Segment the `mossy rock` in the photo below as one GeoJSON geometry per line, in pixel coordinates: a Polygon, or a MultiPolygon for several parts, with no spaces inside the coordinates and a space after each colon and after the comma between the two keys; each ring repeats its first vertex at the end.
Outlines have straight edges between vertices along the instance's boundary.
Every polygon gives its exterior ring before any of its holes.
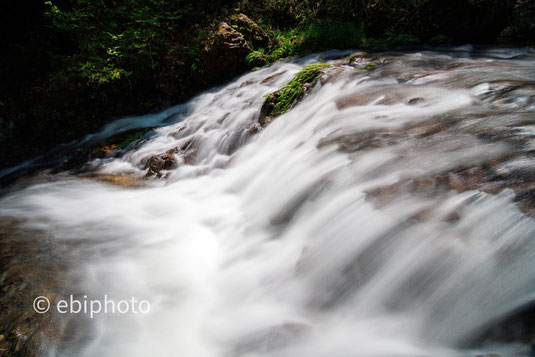
{"type": "Polygon", "coordinates": [[[247,40],[247,41],[255,46],[263,47],[269,44],[269,37],[265,31],[256,23],[244,14],[239,14],[231,17],[230,22],[233,28],[243,35],[247,40]]]}
{"type": "Polygon", "coordinates": [[[306,90],[312,86],[321,76],[326,68],[333,67],[331,65],[320,63],[304,66],[285,87],[275,92],[268,94],[262,107],[259,121],[262,126],[267,125],[273,118],[281,115],[289,111],[296,102],[301,99],[306,90]]]}

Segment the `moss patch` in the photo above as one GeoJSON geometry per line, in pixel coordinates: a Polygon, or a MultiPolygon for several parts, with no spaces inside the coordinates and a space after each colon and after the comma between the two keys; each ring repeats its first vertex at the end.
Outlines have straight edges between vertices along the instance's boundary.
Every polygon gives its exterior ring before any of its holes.
{"type": "Polygon", "coordinates": [[[285,87],[278,91],[278,95],[274,104],[273,112],[270,114],[275,116],[284,114],[289,110],[294,102],[302,95],[307,84],[313,83],[320,77],[323,68],[331,67],[331,65],[320,63],[316,64],[313,64],[306,66],[299,72],[295,76],[285,87]]]}
{"type": "Polygon", "coordinates": [[[363,71],[369,71],[373,70],[377,68],[379,64],[378,62],[372,62],[358,68],[358,70],[363,71]]]}
{"type": "Polygon", "coordinates": [[[324,69],[333,65],[318,63],[304,66],[286,86],[279,90],[267,95],[261,110],[259,121],[260,126],[265,126],[270,123],[273,119],[275,117],[283,114],[290,110],[293,104],[302,97],[308,87],[309,88],[322,74],[324,69]]]}
{"type": "Polygon", "coordinates": [[[138,140],[142,137],[149,131],[153,128],[150,127],[148,128],[142,129],[135,132],[130,135],[126,138],[120,143],[119,142],[118,147],[119,149],[123,149],[125,148],[131,143],[138,140]]]}

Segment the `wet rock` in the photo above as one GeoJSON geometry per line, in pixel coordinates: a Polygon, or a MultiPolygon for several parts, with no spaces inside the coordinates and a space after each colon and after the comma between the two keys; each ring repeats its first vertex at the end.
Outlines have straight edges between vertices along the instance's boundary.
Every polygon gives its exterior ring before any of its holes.
{"type": "Polygon", "coordinates": [[[172,170],[176,168],[181,164],[192,165],[195,161],[195,155],[196,151],[195,144],[195,140],[191,138],[181,145],[169,150],[164,153],[152,156],[148,158],[143,168],[148,171],[147,172],[146,176],[150,177],[151,176],[162,177],[163,175],[162,171],[172,170]]]}
{"type": "Polygon", "coordinates": [[[239,14],[231,17],[231,23],[235,26],[237,31],[243,35],[249,42],[255,46],[261,47],[267,45],[269,42],[269,37],[263,29],[256,23],[244,14],[239,14]]]}
{"type": "Polygon", "coordinates": [[[0,333],[0,356],[10,356],[16,354],[22,356],[37,356],[44,355],[46,351],[46,344],[58,339],[60,334],[60,327],[52,313],[39,314],[33,308],[33,300],[39,296],[47,296],[53,304],[55,297],[61,295],[62,287],[60,283],[64,277],[63,273],[67,264],[63,251],[63,247],[52,241],[42,231],[23,229],[21,223],[15,220],[1,220],[0,225],[0,268],[3,277],[0,286],[0,333]]]}
{"type": "Polygon", "coordinates": [[[319,148],[334,144],[338,145],[339,151],[346,153],[351,153],[370,150],[397,144],[403,140],[406,136],[401,132],[391,132],[379,130],[370,130],[370,131],[331,136],[321,140],[318,145],[319,148]]]}
{"type": "Polygon", "coordinates": [[[337,100],[336,99],[336,103],[337,109],[341,110],[349,107],[358,106],[363,106],[369,104],[372,100],[373,99],[368,96],[362,95],[349,95],[351,96],[346,96],[337,100]]]}
{"type": "Polygon", "coordinates": [[[123,175],[92,175],[87,177],[91,178],[90,179],[118,186],[125,187],[138,187],[142,186],[143,182],[142,178],[123,175]]]}
{"type": "Polygon", "coordinates": [[[419,97],[415,98],[411,98],[408,102],[407,104],[410,105],[415,105],[420,104],[426,101],[424,100],[426,99],[419,97]]]}
{"type": "Polygon", "coordinates": [[[218,28],[213,40],[206,48],[206,57],[204,66],[207,77],[211,80],[217,81],[240,73],[248,69],[246,61],[246,57],[251,51],[249,44],[242,34],[237,31],[225,22],[221,22],[218,26],[218,28]]]}
{"type": "MultiPolygon", "coordinates": [[[[436,176],[430,177],[405,178],[394,184],[380,187],[367,191],[368,198],[377,206],[381,207],[406,195],[419,195],[428,198],[435,196],[448,190],[453,190],[460,192],[475,190],[491,194],[497,194],[508,187],[515,192],[515,201],[521,211],[535,218],[535,175],[530,172],[525,173],[519,172],[508,172],[507,176],[496,169],[504,166],[504,161],[498,160],[467,168],[456,168],[436,176]]],[[[454,215],[447,219],[454,221],[459,218],[454,215]]],[[[510,160],[514,161],[514,158],[505,158],[506,162],[510,160]]]]}
{"type": "Polygon", "coordinates": [[[341,64],[349,65],[355,67],[361,67],[363,63],[371,61],[370,60],[371,56],[369,53],[365,52],[357,52],[350,55],[343,60],[342,59],[341,64]]]}
{"type": "Polygon", "coordinates": [[[271,115],[273,112],[276,104],[280,95],[280,91],[276,91],[267,96],[261,108],[260,115],[258,122],[263,127],[267,126],[274,119],[271,115]]]}
{"type": "Polygon", "coordinates": [[[57,169],[64,170],[78,170],[83,169],[88,162],[97,159],[103,159],[119,155],[121,151],[134,142],[139,139],[152,128],[147,128],[143,129],[137,129],[131,130],[118,134],[112,136],[101,141],[90,143],[69,151],[59,151],[57,156],[63,156],[64,158],[62,164],[57,167],[57,169]]]}
{"type": "Polygon", "coordinates": [[[481,167],[475,167],[450,173],[448,176],[450,187],[458,191],[463,192],[469,190],[478,190],[489,193],[496,194],[500,192],[504,187],[504,183],[499,181],[495,182],[492,181],[492,174],[488,169],[481,167]]]}
{"type": "MultiPolygon", "coordinates": [[[[379,187],[366,191],[367,197],[370,200],[378,207],[382,207],[407,195],[416,195],[423,198],[432,198],[444,193],[450,189],[446,178],[442,176],[437,176],[433,177],[407,178],[401,180],[393,184],[379,187]]],[[[449,214],[447,220],[454,220],[456,215],[449,216],[449,214]]]]}
{"type": "Polygon", "coordinates": [[[273,82],[279,78],[285,72],[279,72],[267,77],[263,80],[262,79],[261,84],[264,84],[273,82]]]}
{"type": "Polygon", "coordinates": [[[254,123],[249,127],[248,132],[249,135],[253,135],[261,131],[263,128],[261,124],[262,123],[254,123]]]}
{"type": "Polygon", "coordinates": [[[279,90],[267,95],[262,107],[258,121],[260,125],[265,126],[270,123],[273,119],[285,113],[295,106],[303,97],[309,93],[311,88],[320,80],[325,73],[326,69],[334,66],[322,63],[316,63],[305,66],[301,69],[288,84],[279,90]]]}
{"type": "Polygon", "coordinates": [[[178,166],[177,159],[175,155],[179,152],[179,148],[173,148],[162,154],[156,155],[150,157],[145,165],[144,169],[148,170],[146,176],[154,176],[161,177],[162,175],[161,171],[166,170],[172,170],[178,166]]]}
{"type": "Polygon", "coordinates": [[[454,120],[446,118],[441,118],[437,120],[432,120],[421,124],[411,125],[407,126],[406,130],[410,137],[418,138],[423,138],[431,136],[447,130],[454,126],[458,120],[454,120]]]}

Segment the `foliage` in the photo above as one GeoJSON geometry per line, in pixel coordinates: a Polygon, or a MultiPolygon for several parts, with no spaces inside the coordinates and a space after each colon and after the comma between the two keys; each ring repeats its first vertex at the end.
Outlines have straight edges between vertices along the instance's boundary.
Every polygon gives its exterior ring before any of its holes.
{"type": "Polygon", "coordinates": [[[521,2],[514,14],[513,20],[509,27],[504,30],[503,35],[514,39],[521,40],[527,40],[535,38],[535,3],[526,1],[527,2],[521,2]]]}
{"type": "Polygon", "coordinates": [[[68,54],[52,54],[60,72],[55,74],[56,79],[68,80],[77,77],[95,86],[125,78],[137,73],[141,75],[158,69],[161,58],[169,48],[165,41],[172,37],[173,32],[179,29],[182,19],[192,12],[192,7],[184,0],[169,2],[162,0],[126,0],[110,3],[103,0],[74,0],[59,2],[45,1],[48,8],[45,14],[50,28],[68,38],[72,46],[68,54]]]}
{"type": "Polygon", "coordinates": [[[412,35],[404,33],[396,33],[391,30],[387,30],[382,38],[366,38],[366,49],[372,51],[383,51],[389,49],[401,49],[409,46],[414,45],[421,43],[420,39],[412,35]]]}
{"type": "Polygon", "coordinates": [[[240,0],[238,5],[234,10],[237,12],[243,12],[256,20],[261,25],[267,27],[271,27],[283,30],[287,30],[315,22],[330,21],[334,21],[359,23],[362,19],[362,14],[364,9],[371,0],[324,0],[320,1],[312,0],[240,0]]]}
{"type": "Polygon", "coordinates": [[[334,48],[343,49],[355,49],[361,47],[363,38],[362,29],[354,24],[349,22],[315,22],[287,30],[276,30],[272,31],[272,43],[270,47],[257,49],[250,53],[247,59],[249,64],[259,59],[268,64],[284,58],[304,54],[309,52],[325,50],[334,48]]]}
{"type": "Polygon", "coordinates": [[[305,86],[308,84],[314,83],[320,76],[323,68],[330,67],[330,65],[321,63],[308,65],[302,68],[287,85],[278,91],[278,95],[270,94],[267,100],[274,100],[274,108],[270,115],[280,115],[285,113],[290,109],[292,104],[303,94],[305,86]]]}
{"type": "MultiPolygon", "coordinates": [[[[3,23],[0,75],[5,78],[0,89],[0,148],[2,165],[12,165],[25,158],[38,154],[57,143],[72,140],[98,128],[113,118],[156,110],[167,104],[183,101],[220,80],[230,79],[226,72],[216,79],[207,68],[211,63],[205,50],[213,38],[215,29],[220,21],[230,21],[233,16],[243,13],[256,22],[270,37],[269,43],[254,48],[246,58],[249,68],[271,63],[280,59],[333,48],[379,50],[404,48],[420,41],[414,35],[433,44],[448,42],[449,38],[437,35],[441,33],[454,37],[447,30],[457,22],[455,18],[438,23],[426,6],[434,3],[447,5],[449,1],[433,2],[425,0],[157,0],[38,0],[34,2],[6,1],[2,8],[3,19],[11,20],[3,23]]],[[[533,2],[522,0],[525,6],[508,29],[512,36],[534,36],[533,2]]],[[[467,4],[480,1],[487,2],[491,0],[466,0],[467,4]]]]}
{"type": "Polygon", "coordinates": [[[246,58],[247,63],[251,66],[257,63],[264,63],[266,62],[266,58],[265,49],[263,48],[258,49],[260,50],[254,50],[249,53],[246,58]]]}
{"type": "Polygon", "coordinates": [[[396,33],[390,30],[385,32],[386,40],[390,47],[398,48],[406,46],[413,45],[420,43],[420,39],[410,34],[402,33],[396,33]]]}
{"type": "Polygon", "coordinates": [[[337,48],[338,49],[354,49],[360,47],[362,44],[363,35],[361,27],[351,22],[334,22],[330,23],[326,22],[321,22],[317,23],[313,23],[308,26],[305,36],[303,40],[302,47],[313,51],[337,48]]]}

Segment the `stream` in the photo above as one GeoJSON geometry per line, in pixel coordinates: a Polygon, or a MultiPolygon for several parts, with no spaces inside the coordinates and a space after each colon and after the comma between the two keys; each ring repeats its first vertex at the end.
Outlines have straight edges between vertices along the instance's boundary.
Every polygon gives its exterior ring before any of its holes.
{"type": "MultiPolygon", "coordinates": [[[[352,62],[342,59],[352,52],[332,51],[280,62],[244,75],[164,112],[119,120],[81,141],[95,141],[136,128],[152,128],[142,138],[109,156],[90,161],[81,172],[44,170],[5,189],[0,201],[0,219],[14,224],[38,251],[16,264],[35,266],[56,278],[55,288],[36,284],[34,297],[55,291],[52,301],[72,295],[89,299],[129,299],[133,297],[151,303],[148,313],[51,314],[52,334],[42,334],[34,354],[42,356],[320,357],[475,356],[493,353],[503,356],[530,356],[531,342],[522,337],[500,338],[488,330],[535,300],[535,49],[461,47],[436,50],[361,54],[352,62]],[[256,124],[266,95],[285,86],[303,66],[320,61],[334,64],[292,109],[262,128],[256,124]],[[174,164],[147,176],[155,157],[164,153],[173,157],[174,164]],[[113,184],[98,177],[128,178],[125,184],[113,184]]],[[[32,163],[0,173],[6,177],[32,163]]]]}

